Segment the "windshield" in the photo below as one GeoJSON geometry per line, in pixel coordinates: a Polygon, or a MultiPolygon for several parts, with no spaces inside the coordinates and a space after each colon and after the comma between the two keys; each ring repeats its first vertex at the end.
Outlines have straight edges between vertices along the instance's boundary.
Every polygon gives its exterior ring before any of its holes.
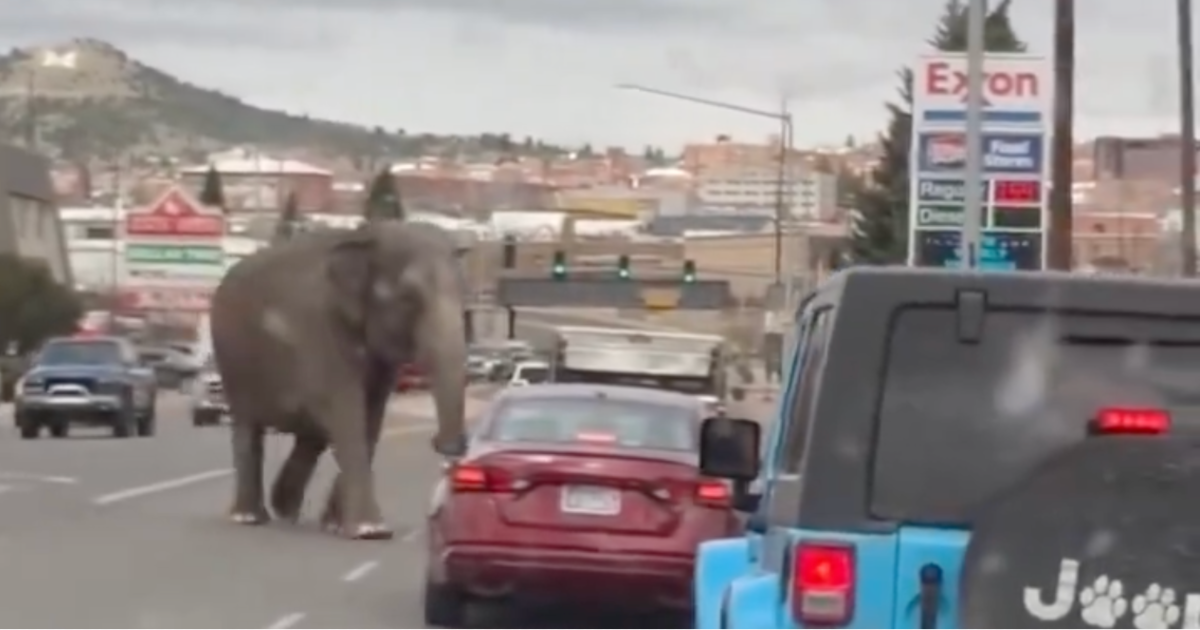
{"type": "Polygon", "coordinates": [[[703,395],[720,396],[716,379],[704,377],[675,377],[638,374],[582,371],[559,368],[556,372],[556,382],[573,383],[589,383],[641,387],[693,395],[703,395]]]}
{"type": "Polygon", "coordinates": [[[47,344],[38,356],[36,363],[43,366],[62,365],[93,365],[114,364],[122,362],[119,344],[109,341],[59,341],[47,344]]]}
{"type": "Polygon", "coordinates": [[[879,408],[872,510],[876,517],[892,520],[949,524],[969,524],[973,509],[1059,451],[1084,439],[1087,422],[1101,409],[1111,407],[1151,407],[1171,411],[1174,423],[1200,425],[1200,330],[1199,323],[1080,315],[1049,318],[1033,313],[989,310],[980,343],[959,342],[954,310],[906,309],[897,317],[891,336],[885,388],[879,408]]]}
{"type": "Polygon", "coordinates": [[[694,450],[696,445],[696,412],[687,406],[635,401],[589,398],[534,398],[514,400],[503,404],[497,411],[486,435],[487,439],[504,442],[524,442],[610,444],[617,447],[685,451],[694,450]]]}

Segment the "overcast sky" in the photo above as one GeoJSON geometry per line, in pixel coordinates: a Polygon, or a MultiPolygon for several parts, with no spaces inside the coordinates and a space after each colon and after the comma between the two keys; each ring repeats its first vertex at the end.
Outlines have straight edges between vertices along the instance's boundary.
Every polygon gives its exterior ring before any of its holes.
{"type": "MultiPolygon", "coordinates": [[[[615,83],[633,82],[771,109],[787,91],[797,119],[797,137],[801,143],[839,142],[849,134],[872,135],[886,123],[882,102],[894,96],[896,68],[921,53],[943,4],[942,0],[216,0],[184,3],[155,0],[41,0],[7,5],[0,23],[0,44],[18,46],[89,36],[110,41],[139,59],[197,84],[218,88],[264,106],[413,131],[468,133],[488,131],[537,136],[556,141],[639,146],[650,143],[672,146],[721,133],[757,140],[773,130],[770,121],[612,88],[615,83]]],[[[1079,0],[1078,130],[1084,134],[1161,132],[1176,127],[1173,1],[1079,0]]],[[[1050,53],[1052,1],[1015,0],[1014,21],[1034,53],[1050,53]]]]}

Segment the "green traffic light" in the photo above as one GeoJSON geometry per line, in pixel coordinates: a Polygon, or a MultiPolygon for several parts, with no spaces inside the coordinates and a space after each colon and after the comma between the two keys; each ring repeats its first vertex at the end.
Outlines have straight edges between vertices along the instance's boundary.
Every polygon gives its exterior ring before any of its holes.
{"type": "Polygon", "coordinates": [[[630,256],[626,254],[621,254],[618,259],[618,265],[617,274],[619,279],[626,280],[631,279],[630,260],[630,256]]]}
{"type": "Polygon", "coordinates": [[[694,283],[696,280],[696,267],[694,261],[690,260],[684,261],[683,274],[683,282],[688,283],[694,283]]]}
{"type": "Polygon", "coordinates": [[[556,250],[553,255],[552,272],[552,277],[556,279],[564,279],[567,274],[566,253],[561,250],[556,250]]]}

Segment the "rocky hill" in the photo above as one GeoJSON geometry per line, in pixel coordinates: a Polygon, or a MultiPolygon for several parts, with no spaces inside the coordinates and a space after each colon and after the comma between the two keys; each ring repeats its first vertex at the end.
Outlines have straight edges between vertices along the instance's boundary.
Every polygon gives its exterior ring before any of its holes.
{"type": "Polygon", "coordinates": [[[483,154],[508,152],[531,154],[557,153],[561,150],[530,139],[511,139],[504,133],[470,137],[438,136],[359,126],[260,108],[227,94],[198,86],[136,60],[109,43],[91,39],[79,39],[55,45],[13,50],[0,57],[0,136],[9,139],[27,139],[35,126],[42,150],[70,159],[110,159],[117,155],[163,155],[191,157],[229,146],[254,145],[279,149],[302,149],[357,161],[434,154],[483,154]]]}

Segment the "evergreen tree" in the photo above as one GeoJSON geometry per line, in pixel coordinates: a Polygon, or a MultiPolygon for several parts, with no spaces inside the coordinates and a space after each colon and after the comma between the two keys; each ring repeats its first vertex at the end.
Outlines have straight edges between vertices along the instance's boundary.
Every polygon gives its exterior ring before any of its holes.
{"type": "MultiPolygon", "coordinates": [[[[886,132],[879,136],[882,154],[868,181],[859,186],[848,247],[847,257],[853,264],[898,264],[906,261],[909,211],[909,161],[911,149],[913,76],[910,68],[899,71],[902,84],[899,90],[900,104],[886,103],[890,118],[886,132]]],[[[942,17],[929,43],[938,50],[946,52],[964,52],[966,48],[968,9],[962,0],[948,0],[942,17]]],[[[1015,34],[1009,15],[1011,0],[1002,0],[987,16],[985,27],[985,49],[990,52],[1024,52],[1027,45],[1015,34]]]]}
{"type": "Polygon", "coordinates": [[[223,186],[220,173],[215,168],[215,166],[210,165],[204,179],[199,199],[200,202],[206,206],[225,209],[225,203],[223,191],[223,186]]]}
{"type": "Polygon", "coordinates": [[[379,172],[370,185],[364,208],[363,217],[367,220],[404,220],[406,214],[396,187],[395,178],[387,167],[379,172]]]}
{"type": "Polygon", "coordinates": [[[296,234],[301,230],[301,218],[297,199],[294,192],[290,192],[282,208],[275,228],[274,239],[277,242],[291,239],[296,234]]]}

